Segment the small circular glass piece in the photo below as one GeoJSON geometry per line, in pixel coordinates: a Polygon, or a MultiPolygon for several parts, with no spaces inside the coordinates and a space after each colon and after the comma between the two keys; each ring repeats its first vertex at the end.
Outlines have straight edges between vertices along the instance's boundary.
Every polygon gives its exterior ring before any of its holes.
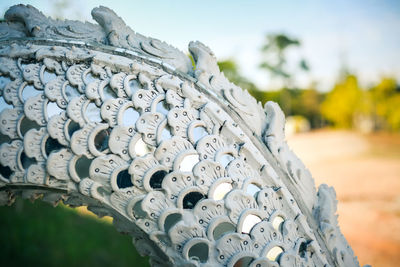
{"type": "Polygon", "coordinates": [[[59,108],[56,102],[50,102],[52,101],[48,102],[47,107],[47,118],[49,119],[53,116],[58,115],[64,111],[63,109],[59,108]]]}
{"type": "Polygon", "coordinates": [[[179,166],[179,170],[183,172],[191,172],[193,168],[199,161],[199,157],[196,153],[195,155],[188,155],[184,157],[179,166]]]}
{"type": "Polygon", "coordinates": [[[195,143],[203,137],[209,134],[208,133],[207,131],[204,127],[200,126],[199,127],[195,127],[193,130],[193,135],[194,143],[195,143]]]}
{"type": "Polygon", "coordinates": [[[248,185],[246,189],[246,193],[247,193],[255,197],[256,197],[256,194],[262,189],[256,185],[251,183],[251,184],[248,185]]]}
{"type": "Polygon", "coordinates": [[[226,154],[222,156],[219,160],[219,161],[224,168],[233,160],[236,159],[230,154],[226,154]]]}
{"type": "Polygon", "coordinates": [[[140,157],[150,152],[151,151],[146,143],[145,144],[142,138],[140,138],[136,143],[134,148],[135,152],[136,155],[140,157]]]}
{"type": "Polygon", "coordinates": [[[255,215],[251,214],[250,214],[245,217],[245,218],[242,225],[242,229],[241,232],[244,233],[250,233],[251,229],[257,224],[262,221],[261,218],[255,215]]]}
{"type": "Polygon", "coordinates": [[[102,120],[100,112],[100,109],[94,104],[96,103],[89,103],[85,111],[85,113],[88,119],[93,122],[101,122],[102,120]]]}
{"type": "Polygon", "coordinates": [[[122,124],[127,127],[132,126],[134,126],[137,120],[140,116],[140,114],[134,109],[130,107],[125,110],[123,114],[122,124]]]}
{"type": "Polygon", "coordinates": [[[280,216],[276,216],[273,220],[272,223],[273,228],[277,230],[279,230],[281,225],[284,221],[284,218],[280,216]]]}
{"type": "Polygon", "coordinates": [[[232,184],[228,183],[222,183],[217,186],[218,187],[214,190],[213,195],[213,199],[216,200],[220,200],[224,198],[226,194],[232,190],[232,184]]]}
{"type": "Polygon", "coordinates": [[[276,261],[281,254],[282,252],[283,254],[283,249],[281,247],[277,246],[276,246],[272,248],[268,251],[268,252],[266,256],[266,258],[270,260],[271,261],[276,261]]]}

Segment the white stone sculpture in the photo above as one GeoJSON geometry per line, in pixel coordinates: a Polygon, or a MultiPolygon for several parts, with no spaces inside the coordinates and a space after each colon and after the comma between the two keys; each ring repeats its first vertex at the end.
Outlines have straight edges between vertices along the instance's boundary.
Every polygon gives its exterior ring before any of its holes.
{"type": "Polygon", "coordinates": [[[333,189],[322,184],[317,193],[311,174],[287,146],[284,134],[284,116],[277,103],[269,102],[263,107],[246,91],[229,82],[219,70],[216,59],[208,47],[198,42],[189,43],[189,48],[196,65],[194,71],[189,57],[168,44],[135,33],[110,9],[104,7],[94,8],[92,15],[99,25],[74,21],[59,21],[46,17],[32,6],[18,5],[9,9],[0,25],[0,101],[1,105],[0,122],[0,204],[11,204],[17,196],[33,199],[43,196],[43,200],[55,203],[61,201],[72,206],[86,205],[99,216],[112,215],[116,229],[132,236],[137,250],[143,255],[149,255],[153,266],[358,266],[357,260],[339,229],[336,217],[336,197],[333,189]]]}

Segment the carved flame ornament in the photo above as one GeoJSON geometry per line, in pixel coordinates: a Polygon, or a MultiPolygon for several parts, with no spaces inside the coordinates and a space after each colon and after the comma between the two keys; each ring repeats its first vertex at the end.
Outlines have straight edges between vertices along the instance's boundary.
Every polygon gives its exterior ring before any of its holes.
{"type": "Polygon", "coordinates": [[[86,205],[99,216],[112,215],[116,229],[132,236],[136,248],[143,255],[149,255],[152,266],[358,266],[358,262],[339,229],[336,217],[336,198],[334,189],[322,184],[317,192],[311,174],[287,146],[284,135],[284,116],[277,103],[269,102],[263,107],[246,91],[229,82],[219,70],[216,59],[210,49],[198,41],[190,43],[189,50],[195,61],[195,70],[188,56],[164,42],[135,33],[110,8],[97,7],[91,12],[98,25],[76,21],[61,21],[48,18],[32,6],[18,5],[9,9],[0,25],[0,204],[11,204],[17,196],[57,203],[61,201],[70,206],[86,205]]]}

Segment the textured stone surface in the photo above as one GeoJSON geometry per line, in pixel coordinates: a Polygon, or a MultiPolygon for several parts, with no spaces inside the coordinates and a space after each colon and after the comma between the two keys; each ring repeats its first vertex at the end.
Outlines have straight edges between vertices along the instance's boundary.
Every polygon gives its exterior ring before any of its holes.
{"type": "Polygon", "coordinates": [[[30,6],[19,5],[10,8],[5,15],[6,21],[0,24],[0,54],[1,92],[0,204],[12,203],[14,197],[36,198],[43,194],[43,199],[52,202],[62,201],[73,206],[86,205],[99,216],[110,215],[119,231],[130,234],[139,253],[150,256],[152,265],[192,266],[358,266],[357,261],[338,227],[336,217],[336,197],[333,189],[323,184],[317,194],[311,174],[287,146],[284,135],[284,115],[276,103],[268,102],[264,108],[244,90],[229,82],[220,71],[212,51],[200,42],[189,43],[189,49],[196,63],[194,72],[188,56],[169,45],[134,32],[112,11],[104,7],[94,8],[92,15],[99,25],[74,21],[54,21],[30,6]]]}

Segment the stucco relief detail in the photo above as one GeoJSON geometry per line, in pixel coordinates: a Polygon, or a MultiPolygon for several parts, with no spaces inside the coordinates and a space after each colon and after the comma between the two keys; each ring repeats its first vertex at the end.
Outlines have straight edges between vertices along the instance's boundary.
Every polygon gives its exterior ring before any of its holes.
{"type": "Polygon", "coordinates": [[[56,21],[46,17],[32,6],[17,5],[9,9],[5,17],[7,21],[0,23],[0,74],[6,85],[0,89],[1,110],[0,183],[0,204],[11,203],[17,194],[33,200],[44,194],[43,200],[55,203],[62,201],[72,206],[86,205],[99,216],[110,215],[120,231],[131,235],[139,252],[150,256],[152,265],[211,266],[234,266],[242,263],[251,266],[357,266],[358,262],[341,234],[336,221],[336,198],[332,189],[322,186],[317,194],[311,175],[286,144],[283,131],[284,117],[277,104],[267,103],[265,109],[245,91],[229,82],[219,70],[211,50],[199,42],[190,43],[189,49],[196,63],[195,72],[187,55],[168,45],[134,32],[112,11],[103,7],[94,9],[92,15],[99,25],[72,21],[56,21]]]}

